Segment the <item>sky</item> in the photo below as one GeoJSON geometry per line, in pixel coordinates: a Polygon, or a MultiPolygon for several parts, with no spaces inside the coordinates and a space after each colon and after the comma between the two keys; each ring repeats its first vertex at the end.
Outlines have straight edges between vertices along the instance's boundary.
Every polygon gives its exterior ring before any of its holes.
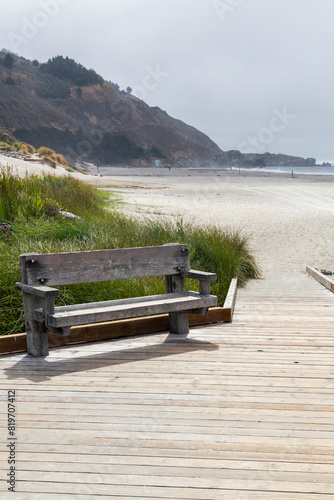
{"type": "Polygon", "coordinates": [[[43,62],[57,55],[68,56],[88,68],[92,68],[105,79],[119,84],[122,90],[131,87],[134,94],[151,106],[157,106],[209,136],[223,151],[238,149],[245,153],[279,153],[316,158],[318,162],[334,160],[334,0],[13,0],[1,4],[1,23],[0,46],[31,60],[43,62]]]}

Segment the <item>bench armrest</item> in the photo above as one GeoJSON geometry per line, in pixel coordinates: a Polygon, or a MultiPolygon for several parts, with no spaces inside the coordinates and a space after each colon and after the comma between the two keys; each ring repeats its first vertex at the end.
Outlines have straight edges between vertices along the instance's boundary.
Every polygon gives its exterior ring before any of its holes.
{"type": "Polygon", "coordinates": [[[183,274],[184,277],[199,280],[199,291],[200,295],[210,295],[210,285],[211,281],[217,280],[217,275],[214,273],[212,273],[200,271],[190,269],[190,270],[184,273],[183,274]]]}
{"type": "Polygon", "coordinates": [[[217,275],[214,273],[199,271],[190,269],[190,270],[184,273],[183,274],[184,277],[194,279],[209,281],[212,281],[217,280],[217,275]]]}
{"type": "Polygon", "coordinates": [[[46,298],[59,297],[60,293],[61,292],[57,289],[53,288],[43,285],[29,285],[18,282],[16,284],[15,283],[16,289],[21,290],[21,292],[33,295],[39,297],[46,298]]]}

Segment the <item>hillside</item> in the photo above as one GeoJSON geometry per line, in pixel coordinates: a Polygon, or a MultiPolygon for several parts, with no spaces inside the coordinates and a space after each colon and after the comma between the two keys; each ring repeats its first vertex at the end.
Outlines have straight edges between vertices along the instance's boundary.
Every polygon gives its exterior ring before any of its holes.
{"type": "MultiPolygon", "coordinates": [[[[206,161],[213,161],[222,152],[207,136],[160,111],[150,108],[147,104],[126,92],[117,90],[114,86],[97,75],[96,83],[80,84],[70,75],[58,76],[42,69],[44,65],[14,56],[12,67],[0,66],[0,128],[16,137],[37,147],[44,145],[55,149],[69,158],[95,161],[100,163],[117,164],[123,161],[135,160],[140,164],[152,162],[154,158],[170,162],[180,159],[185,165],[200,164],[206,161]]],[[[5,54],[0,52],[0,60],[4,60],[5,54]]]]}
{"type": "Polygon", "coordinates": [[[94,162],[98,164],[143,166],[150,165],[158,158],[165,164],[184,166],[239,166],[260,166],[276,164],[294,165],[307,163],[305,159],[280,155],[242,154],[238,151],[224,152],[205,134],[179,120],[173,118],[157,107],[151,107],[141,100],[124,91],[119,90],[116,85],[106,81],[93,70],[88,70],[71,59],[57,56],[42,64],[37,61],[30,61],[12,54],[0,52],[0,130],[11,134],[18,140],[29,143],[36,147],[46,146],[63,154],[72,163],[83,161],[94,162]]]}

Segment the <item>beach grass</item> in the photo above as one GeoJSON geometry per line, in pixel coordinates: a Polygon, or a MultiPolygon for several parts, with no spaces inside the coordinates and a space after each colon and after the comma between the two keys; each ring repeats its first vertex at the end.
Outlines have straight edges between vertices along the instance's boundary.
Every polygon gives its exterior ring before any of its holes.
{"type": "MultiPolygon", "coordinates": [[[[12,230],[7,234],[0,233],[0,335],[19,333],[24,332],[24,321],[21,295],[15,288],[15,282],[20,281],[19,254],[32,252],[43,253],[66,252],[159,245],[175,242],[188,244],[192,268],[218,273],[218,280],[212,284],[211,292],[218,296],[219,304],[222,305],[231,279],[237,276],[241,285],[245,284],[248,279],[260,277],[260,270],[249,249],[247,238],[236,231],[224,231],[216,226],[199,227],[180,218],[169,220],[157,218],[144,218],[140,220],[124,214],[121,205],[113,195],[69,177],[44,176],[28,176],[21,178],[13,175],[9,169],[1,171],[0,180],[0,223],[9,223],[12,230]],[[67,220],[61,217],[59,210],[68,211],[80,216],[82,220],[67,220]]],[[[61,293],[57,303],[61,305],[165,293],[164,278],[149,278],[66,286],[60,287],[61,293]]],[[[187,279],[187,289],[195,289],[197,283],[187,279]]]]}

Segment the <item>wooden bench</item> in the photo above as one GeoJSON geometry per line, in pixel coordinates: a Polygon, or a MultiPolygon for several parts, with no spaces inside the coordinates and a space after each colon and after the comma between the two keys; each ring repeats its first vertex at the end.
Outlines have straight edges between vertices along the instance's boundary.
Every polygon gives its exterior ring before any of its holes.
{"type": "Polygon", "coordinates": [[[210,282],[216,279],[216,274],[191,270],[187,244],[169,244],[164,246],[48,254],[24,254],[20,256],[21,282],[16,284],[17,289],[22,290],[26,330],[28,354],[35,356],[48,356],[48,333],[68,335],[71,326],[130,318],[155,314],[169,313],[170,332],[186,335],[189,330],[187,314],[191,312],[206,315],[209,307],[217,305],[217,297],[210,294],[210,282]],[[55,307],[54,300],[61,292],[53,286],[147,277],[165,276],[166,294],[65,306],[55,307]],[[199,279],[199,292],[185,291],[184,278],[199,279]]]}

